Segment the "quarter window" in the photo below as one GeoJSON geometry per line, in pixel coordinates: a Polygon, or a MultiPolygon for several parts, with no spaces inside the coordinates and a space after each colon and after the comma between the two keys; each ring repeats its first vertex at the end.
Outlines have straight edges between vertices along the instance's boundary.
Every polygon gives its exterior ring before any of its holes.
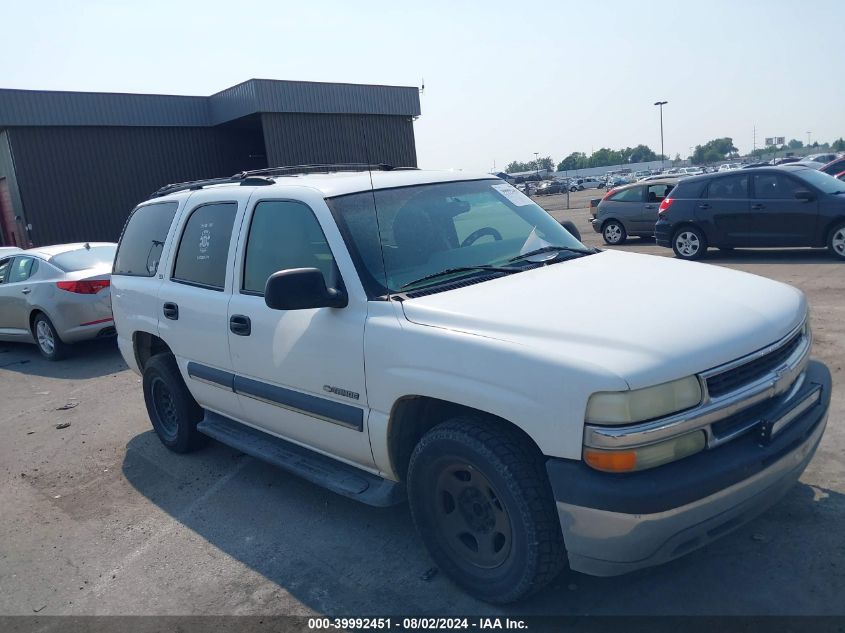
{"type": "Polygon", "coordinates": [[[225,287],[225,276],[232,230],[237,209],[237,203],[216,203],[202,206],[194,210],[188,220],[182,235],[173,274],[173,280],[219,290],[225,287]]]}
{"type": "Polygon", "coordinates": [[[112,274],[152,277],[157,271],[162,249],[178,206],[177,202],[168,202],[147,205],[137,208],[129,218],[119,244],[112,274]]]}
{"type": "Polygon", "coordinates": [[[713,199],[744,199],[748,198],[748,175],[734,175],[722,177],[715,179],[710,183],[707,197],[713,199]]]}
{"type": "Polygon", "coordinates": [[[642,202],[642,194],[643,190],[642,187],[633,187],[628,189],[624,189],[614,194],[610,199],[612,202],[642,202]]]}
{"type": "Polygon", "coordinates": [[[674,186],[670,184],[658,184],[649,186],[647,190],[647,202],[661,202],[670,193],[674,186]]]}
{"type": "Polygon", "coordinates": [[[263,295],[266,282],[272,274],[281,270],[297,268],[318,268],[322,273],[329,288],[337,286],[337,271],[334,259],[324,234],[312,210],[304,203],[289,201],[264,201],[257,204],[253,213],[247,240],[242,288],[245,292],[263,295]]]}
{"type": "Polygon", "coordinates": [[[755,197],[758,199],[795,199],[795,191],[800,188],[789,178],[776,174],[754,174],[754,185],[755,197]]]}

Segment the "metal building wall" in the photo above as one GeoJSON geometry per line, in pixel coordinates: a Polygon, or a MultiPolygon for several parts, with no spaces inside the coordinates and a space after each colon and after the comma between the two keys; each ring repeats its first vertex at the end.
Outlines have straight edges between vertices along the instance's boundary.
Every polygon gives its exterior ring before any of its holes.
{"type": "Polygon", "coordinates": [[[21,127],[8,130],[19,188],[27,222],[32,225],[31,240],[37,245],[78,241],[117,241],[128,213],[134,206],[164,184],[201,178],[227,176],[242,170],[266,166],[260,129],[256,126],[254,134],[243,129],[156,127],[21,127]]]}
{"type": "Polygon", "coordinates": [[[268,166],[277,166],[322,163],[385,163],[396,166],[417,167],[417,161],[412,117],[403,116],[325,114],[261,113],[268,166]]]}
{"type": "MultiPolygon", "coordinates": [[[[4,178],[7,186],[13,215],[18,216],[22,216],[22,204],[14,167],[14,162],[11,151],[8,131],[4,130],[0,132],[0,178],[4,178]]],[[[11,245],[12,240],[9,235],[0,235],[0,245],[11,245]]],[[[27,246],[26,235],[16,235],[16,240],[19,246],[27,246]]],[[[17,226],[19,233],[25,232],[25,227],[17,226]]],[[[0,232],[2,232],[2,224],[0,224],[0,232]]]]}

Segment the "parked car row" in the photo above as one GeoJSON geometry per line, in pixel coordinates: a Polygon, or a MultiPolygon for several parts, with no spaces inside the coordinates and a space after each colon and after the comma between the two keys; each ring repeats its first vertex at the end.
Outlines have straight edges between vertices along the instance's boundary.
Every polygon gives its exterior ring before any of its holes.
{"type": "Polygon", "coordinates": [[[655,237],[658,245],[672,248],[680,259],[699,259],[711,247],[726,249],[738,247],[826,247],[834,257],[845,258],[845,173],[839,174],[840,179],[798,163],[782,166],[723,172],[680,179],[668,179],[642,182],[609,191],[594,210],[592,226],[610,246],[623,244],[629,236],[655,237]]]}

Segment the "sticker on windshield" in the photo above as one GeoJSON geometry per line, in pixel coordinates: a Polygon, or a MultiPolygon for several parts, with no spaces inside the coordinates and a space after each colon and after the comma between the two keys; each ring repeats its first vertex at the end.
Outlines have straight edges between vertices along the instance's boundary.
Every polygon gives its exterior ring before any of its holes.
{"type": "Polygon", "coordinates": [[[517,206],[525,206],[531,204],[532,200],[528,197],[509,184],[506,183],[496,184],[490,186],[511,202],[517,206]]]}

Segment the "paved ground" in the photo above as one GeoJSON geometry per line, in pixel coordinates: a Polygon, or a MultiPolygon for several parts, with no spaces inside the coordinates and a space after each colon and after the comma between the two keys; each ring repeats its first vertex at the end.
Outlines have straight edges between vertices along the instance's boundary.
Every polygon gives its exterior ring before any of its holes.
{"type": "MultiPolygon", "coordinates": [[[[87,345],[76,357],[60,364],[42,361],[32,346],[0,344],[0,614],[353,614],[426,613],[485,614],[506,612],[467,598],[439,574],[428,581],[421,579],[432,566],[414,532],[407,508],[375,509],[341,498],[217,444],[190,456],[173,455],[162,447],[150,430],[137,377],[128,371],[112,344],[87,345]]],[[[810,298],[817,356],[830,363],[835,383],[830,426],[817,455],[797,487],[781,503],[754,522],[706,548],[668,565],[609,580],[564,573],[551,589],[506,613],[536,614],[845,614],[845,451],[843,365],[845,346],[845,267],[816,252],[758,252],[720,254],[708,262],[749,271],[798,285],[810,298]]],[[[566,211],[564,195],[539,200],[557,216],[575,220],[587,244],[598,245],[600,237],[589,230],[585,208],[566,211]]],[[[668,256],[671,252],[635,238],[621,249],[668,256]]],[[[596,192],[572,195],[573,207],[596,192]]],[[[680,299],[695,288],[675,288],[680,299]]]]}

